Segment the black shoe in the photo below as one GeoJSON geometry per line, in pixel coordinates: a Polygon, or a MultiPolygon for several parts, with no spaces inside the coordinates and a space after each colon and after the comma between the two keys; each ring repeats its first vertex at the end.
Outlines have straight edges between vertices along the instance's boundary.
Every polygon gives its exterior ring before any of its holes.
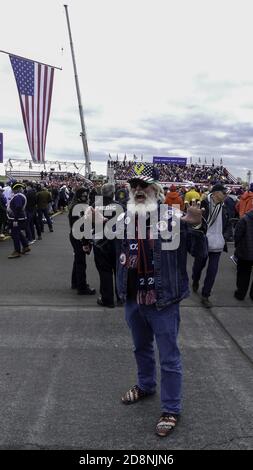
{"type": "Polygon", "coordinates": [[[93,288],[91,288],[88,286],[84,289],[79,289],[77,292],[78,295],[94,295],[96,292],[97,291],[93,288]]]}
{"type": "Polygon", "coordinates": [[[123,306],[124,304],[124,303],[121,299],[117,299],[117,306],[123,306]]]}
{"type": "Polygon", "coordinates": [[[195,293],[198,291],[199,287],[199,282],[194,281],[192,284],[192,289],[194,293],[195,291],[195,293]]]}
{"type": "Polygon", "coordinates": [[[52,232],[54,231],[53,228],[49,228],[49,231],[52,232]]]}
{"type": "Polygon", "coordinates": [[[212,308],[213,305],[212,304],[209,300],[208,297],[206,297],[202,296],[201,301],[202,305],[206,308],[212,308]]]}
{"type": "Polygon", "coordinates": [[[244,296],[243,298],[241,295],[240,296],[236,290],[234,293],[234,296],[236,299],[241,301],[244,300],[244,296]]]}
{"type": "Polygon", "coordinates": [[[103,302],[101,297],[100,296],[97,300],[97,303],[98,305],[110,308],[114,308],[116,306],[112,303],[113,304],[108,304],[103,302]]]}

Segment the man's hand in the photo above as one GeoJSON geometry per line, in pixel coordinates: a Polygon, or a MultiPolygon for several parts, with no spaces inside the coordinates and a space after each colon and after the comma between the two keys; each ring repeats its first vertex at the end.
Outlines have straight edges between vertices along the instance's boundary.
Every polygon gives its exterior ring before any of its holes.
{"type": "Polygon", "coordinates": [[[202,223],[202,215],[204,211],[204,208],[200,209],[200,201],[192,201],[192,205],[191,207],[187,201],[185,203],[186,211],[186,215],[180,219],[192,225],[201,225],[202,223]]]}
{"type": "Polygon", "coordinates": [[[90,254],[91,253],[92,245],[90,244],[86,244],[88,245],[84,245],[82,248],[83,250],[86,254],[90,254]]]}

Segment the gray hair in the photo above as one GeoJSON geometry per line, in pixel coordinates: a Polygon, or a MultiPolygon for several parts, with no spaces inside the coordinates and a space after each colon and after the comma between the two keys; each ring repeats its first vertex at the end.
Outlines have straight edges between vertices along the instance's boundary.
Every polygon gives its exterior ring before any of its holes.
{"type": "Polygon", "coordinates": [[[165,198],[163,188],[161,184],[157,182],[153,182],[151,186],[153,187],[156,194],[156,197],[159,202],[163,203],[165,200],[165,198]]]}
{"type": "Polygon", "coordinates": [[[102,196],[107,197],[113,196],[114,192],[115,192],[115,188],[113,184],[109,183],[107,183],[102,186],[102,191],[101,189],[102,196]]]}

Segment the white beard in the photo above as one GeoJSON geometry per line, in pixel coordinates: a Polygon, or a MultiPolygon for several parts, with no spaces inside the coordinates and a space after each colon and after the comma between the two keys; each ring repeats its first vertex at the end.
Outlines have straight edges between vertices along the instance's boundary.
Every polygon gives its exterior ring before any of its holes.
{"type": "Polygon", "coordinates": [[[137,214],[141,216],[147,215],[146,214],[154,211],[157,210],[157,202],[158,202],[155,196],[155,194],[153,197],[147,196],[144,202],[138,203],[135,199],[133,194],[130,190],[129,199],[129,200],[127,204],[127,212],[131,215],[137,214]]]}

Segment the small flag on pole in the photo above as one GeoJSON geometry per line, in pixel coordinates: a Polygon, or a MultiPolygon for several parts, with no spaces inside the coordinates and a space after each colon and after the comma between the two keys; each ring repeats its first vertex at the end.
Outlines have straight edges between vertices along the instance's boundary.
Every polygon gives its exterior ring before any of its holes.
{"type": "Polygon", "coordinates": [[[45,152],[46,138],[50,111],[53,86],[54,68],[40,63],[10,55],[10,60],[14,73],[18,89],[24,125],[26,133],[28,144],[32,158],[35,163],[40,163],[45,161],[45,152]]]}

